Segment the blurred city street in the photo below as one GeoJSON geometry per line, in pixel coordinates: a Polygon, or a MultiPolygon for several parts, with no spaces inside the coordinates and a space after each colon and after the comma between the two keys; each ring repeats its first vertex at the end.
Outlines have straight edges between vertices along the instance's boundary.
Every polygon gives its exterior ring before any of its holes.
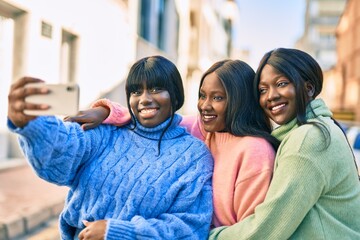
{"type": "MultiPolygon", "coordinates": [[[[50,221],[54,221],[62,209],[65,197],[68,189],[64,187],[57,186],[46,182],[36,176],[32,169],[25,163],[18,166],[0,170],[0,240],[9,239],[18,239],[32,233],[50,221]]],[[[52,239],[51,236],[59,239],[56,226],[49,236],[40,239],[52,239]]],[[[31,239],[30,237],[25,239],[31,239]]]]}

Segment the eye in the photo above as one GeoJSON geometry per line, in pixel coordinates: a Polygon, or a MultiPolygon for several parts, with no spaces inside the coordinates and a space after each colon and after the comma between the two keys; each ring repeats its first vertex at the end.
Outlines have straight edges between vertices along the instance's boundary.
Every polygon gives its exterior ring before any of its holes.
{"type": "Polygon", "coordinates": [[[259,89],[259,93],[262,94],[266,93],[267,89],[262,87],[260,88],[259,89]]]}
{"type": "Polygon", "coordinates": [[[163,88],[159,87],[154,87],[148,90],[150,91],[148,92],[153,93],[158,93],[164,90],[163,88]]]}
{"type": "Polygon", "coordinates": [[[199,99],[203,100],[206,99],[206,95],[202,93],[199,94],[199,99]]]}
{"type": "Polygon", "coordinates": [[[290,83],[287,81],[282,81],[278,83],[277,86],[278,87],[284,87],[288,85],[290,83]]]}
{"type": "Polygon", "coordinates": [[[130,93],[130,94],[134,96],[138,96],[142,94],[140,93],[143,92],[139,89],[137,90],[135,90],[130,93]]]}
{"type": "Polygon", "coordinates": [[[216,101],[221,101],[225,98],[222,96],[215,96],[212,98],[216,101]]]}

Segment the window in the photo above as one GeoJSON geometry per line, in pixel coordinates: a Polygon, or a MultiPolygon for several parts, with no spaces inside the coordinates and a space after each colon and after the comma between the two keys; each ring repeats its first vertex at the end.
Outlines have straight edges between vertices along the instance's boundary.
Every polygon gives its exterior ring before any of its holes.
{"type": "Polygon", "coordinates": [[[179,17],[177,13],[174,1],[166,0],[141,0],[140,5],[139,35],[144,39],[160,49],[166,52],[173,47],[177,47],[177,42],[179,22],[179,17]]]}
{"type": "Polygon", "coordinates": [[[76,54],[77,36],[64,30],[63,29],[62,34],[61,51],[60,72],[60,76],[61,82],[65,83],[70,82],[76,82],[76,76],[75,78],[76,70],[76,54]]]}

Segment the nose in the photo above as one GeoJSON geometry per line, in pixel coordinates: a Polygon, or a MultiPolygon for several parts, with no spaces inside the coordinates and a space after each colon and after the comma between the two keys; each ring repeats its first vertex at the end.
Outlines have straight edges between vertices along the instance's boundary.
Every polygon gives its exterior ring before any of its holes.
{"type": "Polygon", "coordinates": [[[202,111],[210,111],[212,107],[211,104],[210,100],[207,98],[203,100],[199,100],[199,106],[202,111]]]}
{"type": "Polygon", "coordinates": [[[277,100],[280,96],[280,95],[276,88],[274,87],[270,87],[272,88],[269,88],[267,97],[267,101],[272,101],[277,100]]]}
{"type": "Polygon", "coordinates": [[[145,91],[144,90],[142,94],[141,94],[139,103],[143,105],[147,105],[151,103],[153,99],[152,98],[151,94],[146,90],[145,91]]]}

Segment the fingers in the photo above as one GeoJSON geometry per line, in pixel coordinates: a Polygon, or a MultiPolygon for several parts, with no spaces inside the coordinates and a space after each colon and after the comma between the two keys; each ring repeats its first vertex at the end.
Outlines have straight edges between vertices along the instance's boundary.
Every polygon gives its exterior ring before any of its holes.
{"type": "Polygon", "coordinates": [[[28,77],[24,77],[20,79],[13,84],[11,86],[11,90],[9,91],[14,91],[12,90],[17,89],[23,87],[27,84],[32,83],[37,83],[44,82],[43,80],[36,78],[28,77]]]}
{"type": "Polygon", "coordinates": [[[77,115],[75,116],[66,116],[63,120],[63,121],[68,122],[75,122],[83,125],[81,125],[81,126],[83,130],[87,130],[92,129],[98,126],[101,123],[97,123],[93,121],[93,120],[86,111],[79,111],[77,115]]]}
{"type": "Polygon", "coordinates": [[[82,129],[85,130],[89,130],[94,128],[97,127],[97,124],[89,123],[85,123],[81,125],[82,129]]]}
{"type": "Polygon", "coordinates": [[[35,104],[22,101],[16,101],[12,106],[12,110],[18,112],[23,112],[25,110],[44,110],[49,109],[50,106],[46,104],[35,104]]]}
{"type": "Polygon", "coordinates": [[[33,110],[46,109],[50,107],[43,104],[36,104],[25,102],[25,97],[34,94],[47,94],[49,90],[42,88],[26,87],[24,86],[30,83],[39,83],[43,82],[42,80],[35,78],[28,77],[24,77],[11,85],[10,91],[8,97],[8,116],[11,121],[15,126],[19,127],[23,127],[31,120],[35,118],[34,116],[29,116],[24,114],[24,110],[33,110]]]}
{"type": "Polygon", "coordinates": [[[85,227],[79,234],[78,236],[79,240],[85,239],[85,235],[88,231],[90,229],[86,228],[89,224],[89,222],[85,220],[82,220],[83,223],[85,227]]]}
{"type": "Polygon", "coordinates": [[[9,102],[14,101],[20,100],[24,100],[27,96],[38,94],[48,94],[49,92],[50,91],[46,88],[42,87],[26,87],[25,85],[17,83],[16,83],[13,84],[9,93],[8,98],[9,102]]]}
{"type": "Polygon", "coordinates": [[[85,234],[87,230],[86,228],[84,229],[79,233],[78,238],[80,240],[86,239],[85,238],[85,234]]]}
{"type": "Polygon", "coordinates": [[[99,124],[94,123],[90,122],[86,122],[86,120],[79,116],[80,117],[65,117],[63,120],[63,121],[68,122],[75,122],[81,124],[81,128],[84,130],[89,130],[97,127],[99,124]]]}
{"type": "Polygon", "coordinates": [[[80,112],[75,116],[67,116],[62,120],[69,122],[75,122],[80,123],[84,122],[84,116],[80,114],[82,113],[80,112]]]}

